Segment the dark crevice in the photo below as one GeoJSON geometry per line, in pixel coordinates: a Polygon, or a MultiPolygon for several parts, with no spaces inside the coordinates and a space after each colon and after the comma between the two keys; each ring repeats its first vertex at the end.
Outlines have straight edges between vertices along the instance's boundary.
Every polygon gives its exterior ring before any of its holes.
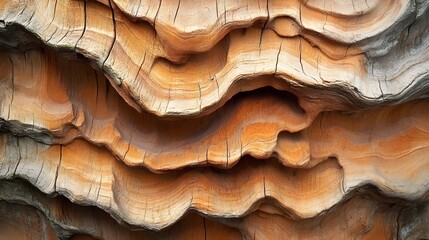
{"type": "MultiPolygon", "coordinates": [[[[154,28],[156,29],[156,22],[160,9],[162,4],[162,0],[160,0],[159,3],[158,8],[153,21],[154,28]]],[[[155,32],[156,34],[156,31],[155,32]]]]}
{"type": "Polygon", "coordinates": [[[20,145],[19,141],[20,137],[16,137],[16,144],[18,152],[18,159],[17,159],[18,161],[16,165],[12,176],[16,177],[14,176],[16,176],[16,172],[20,163],[21,163],[22,158],[20,145]]]}
{"type": "Polygon", "coordinates": [[[224,14],[223,12],[224,18],[224,24],[228,23],[227,22],[227,11],[228,13],[226,6],[226,1],[222,1],[224,2],[224,14]]]}
{"type": "Polygon", "coordinates": [[[145,51],[142,62],[141,63],[137,72],[137,73],[134,78],[134,81],[135,83],[138,77],[142,67],[145,62],[147,53],[147,51],[145,51]]]}
{"type": "Polygon", "coordinates": [[[128,142],[127,149],[125,153],[124,152],[123,160],[125,160],[128,153],[130,149],[131,142],[133,137],[134,131],[131,131],[130,138],[128,142]]]}
{"type": "Polygon", "coordinates": [[[49,38],[49,39],[46,40],[47,43],[49,43],[56,33],[58,29],[59,28],[55,28],[53,32],[49,38]]]}
{"type": "Polygon", "coordinates": [[[84,16],[84,27],[81,35],[75,45],[75,50],[77,47],[77,46],[83,37],[85,33],[86,29],[87,21],[87,0],[85,0],[83,1],[84,5],[83,10],[84,16]]]}
{"type": "Polygon", "coordinates": [[[370,7],[367,0],[365,0],[365,3],[369,11],[370,7]]]}
{"type": "Polygon", "coordinates": [[[178,2],[178,6],[177,6],[174,18],[174,21],[173,21],[175,24],[177,16],[181,5],[181,1],[179,0],[178,2]]]}
{"type": "Polygon", "coordinates": [[[301,69],[304,75],[306,75],[306,73],[305,73],[302,61],[302,37],[299,37],[299,53],[300,51],[299,56],[299,58],[301,69]]]}
{"type": "MultiPolygon", "coordinates": [[[[137,18],[138,13],[140,9],[142,0],[139,0],[138,7],[137,6],[136,11],[134,17],[137,18]]],[[[150,8],[148,6],[145,7],[150,8]]]]}
{"type": "Polygon", "coordinates": [[[100,175],[101,176],[99,182],[99,188],[98,186],[96,201],[98,201],[100,193],[100,192],[102,185],[103,179],[103,175],[101,172],[100,175]]]}
{"type": "Polygon", "coordinates": [[[269,0],[266,1],[266,6],[267,18],[264,23],[261,30],[259,41],[259,56],[261,53],[261,47],[263,36],[264,33],[268,23],[270,19],[269,8],[269,0]]]}
{"type": "Polygon", "coordinates": [[[111,53],[116,41],[117,32],[115,15],[113,6],[111,0],[109,0],[109,4],[111,11],[112,18],[113,24],[113,40],[108,52],[108,53],[105,60],[103,61],[102,68],[104,67],[106,62],[109,58],[111,54],[111,53]]]}
{"type": "Polygon", "coordinates": [[[396,225],[396,239],[398,240],[403,238],[400,238],[401,226],[400,222],[400,218],[402,213],[406,208],[407,207],[402,207],[399,211],[397,215],[396,222],[395,221],[396,225]]]}
{"type": "MultiPolygon", "coordinates": [[[[168,110],[169,105],[171,100],[171,89],[169,89],[168,92],[168,98],[167,103],[165,109],[164,113],[165,112],[169,111],[168,110]]],[[[201,104],[200,105],[201,107],[201,104]]]]}
{"type": "Polygon", "coordinates": [[[59,161],[56,171],[54,182],[54,189],[53,189],[55,193],[57,190],[57,182],[60,168],[62,160],[63,149],[63,145],[58,145],[60,146],[59,153],[59,161]]]}
{"type": "Polygon", "coordinates": [[[266,23],[265,21],[263,28],[261,30],[259,41],[259,54],[260,56],[262,51],[261,47],[263,36],[263,35],[265,31],[264,31],[266,23]]]}
{"type": "Polygon", "coordinates": [[[105,97],[104,101],[107,102],[108,102],[108,98],[109,94],[110,85],[106,83],[105,86],[105,97]]]}
{"type": "Polygon", "coordinates": [[[43,170],[45,161],[42,161],[42,165],[38,174],[36,178],[36,182],[35,183],[37,184],[39,178],[43,170]]]}
{"type": "Polygon", "coordinates": [[[37,11],[33,11],[33,12],[29,19],[27,24],[24,26],[28,27],[28,26],[31,22],[36,12],[37,11]]]}
{"type": "Polygon", "coordinates": [[[217,91],[218,99],[220,99],[220,93],[219,84],[216,76],[215,74],[214,79],[217,87],[217,91]]]}
{"type": "Polygon", "coordinates": [[[274,74],[277,74],[278,67],[279,57],[282,49],[282,45],[283,41],[281,41],[280,45],[279,50],[276,56],[276,61],[274,74]]]}
{"type": "MultiPolygon", "coordinates": [[[[381,81],[382,80],[378,79],[378,83],[381,94],[381,98],[384,99],[384,95],[385,96],[381,85],[381,81]]],[[[385,75],[384,81],[386,81],[386,77],[387,78],[385,75]]]]}
{"type": "Polygon", "coordinates": [[[50,26],[55,19],[57,7],[57,4],[58,0],[55,0],[53,14],[53,16],[49,24],[47,25],[50,26]]]}
{"type": "Polygon", "coordinates": [[[70,29],[68,26],[66,33],[56,42],[59,43],[70,33],[70,29]]]}

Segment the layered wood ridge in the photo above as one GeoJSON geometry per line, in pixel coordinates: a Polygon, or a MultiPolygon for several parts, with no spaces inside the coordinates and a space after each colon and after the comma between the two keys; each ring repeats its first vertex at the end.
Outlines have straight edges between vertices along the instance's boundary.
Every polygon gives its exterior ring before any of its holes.
{"type": "Polygon", "coordinates": [[[95,239],[282,239],[286,236],[293,239],[417,239],[429,237],[429,96],[429,2],[405,0],[393,1],[340,0],[246,1],[212,0],[198,1],[96,0],[20,0],[0,0],[0,238],[95,239]]]}
{"type": "MultiPolygon", "coordinates": [[[[136,7],[137,2],[91,1],[21,1],[17,2],[2,0],[0,7],[0,20],[8,38],[8,43],[13,46],[20,43],[11,34],[21,35],[15,26],[20,26],[48,45],[57,49],[72,50],[85,56],[97,67],[103,70],[125,100],[139,111],[145,109],[157,115],[179,116],[209,113],[220,107],[237,92],[252,90],[264,86],[271,86],[284,90],[290,88],[322,89],[331,95],[337,95],[337,104],[367,105],[387,101],[403,101],[427,92],[426,84],[428,63],[428,18],[426,2],[406,0],[383,3],[376,1],[366,5],[364,1],[353,1],[356,11],[347,13],[340,10],[344,7],[335,0],[324,1],[323,7],[318,1],[297,2],[272,1],[264,4],[250,3],[230,4],[225,0],[223,9],[218,5],[216,12],[209,0],[204,10],[192,11],[192,19],[180,13],[180,6],[193,5],[188,10],[201,7],[191,1],[182,1],[177,5],[159,2],[158,7],[142,2],[136,7]],[[207,10],[219,17],[196,20],[207,10]],[[137,20],[129,15],[136,12],[137,20]],[[146,8],[148,15],[142,15],[146,8]]],[[[315,98],[327,105],[331,105],[324,95],[315,98]]]]}
{"type": "Polygon", "coordinates": [[[168,238],[181,239],[219,239],[237,239],[248,238],[252,239],[281,238],[287,235],[293,238],[313,238],[317,237],[332,238],[351,238],[358,237],[366,239],[383,238],[390,239],[397,236],[403,239],[423,238],[428,237],[426,227],[428,221],[419,221],[415,219],[427,218],[429,213],[428,202],[420,202],[414,206],[409,206],[400,201],[395,203],[388,199],[381,197],[371,189],[364,190],[335,208],[328,211],[325,215],[310,219],[295,221],[275,213],[269,208],[259,210],[241,219],[234,218],[218,223],[216,221],[203,218],[193,213],[189,214],[176,223],[170,229],[155,233],[143,230],[131,230],[115,222],[104,212],[97,208],[77,205],[62,197],[49,198],[27,183],[20,181],[1,181],[0,190],[0,214],[3,222],[12,221],[22,221],[22,214],[26,214],[31,222],[28,229],[19,229],[24,224],[12,225],[16,227],[11,231],[10,225],[2,224],[0,228],[0,233],[15,236],[19,233],[23,235],[29,234],[28,230],[34,230],[34,224],[44,225],[43,230],[32,233],[48,239],[56,239],[52,235],[67,237],[73,236],[78,239],[76,235],[83,235],[100,239],[164,239],[168,238]],[[7,209],[12,207],[16,210],[11,215],[7,209]]]}

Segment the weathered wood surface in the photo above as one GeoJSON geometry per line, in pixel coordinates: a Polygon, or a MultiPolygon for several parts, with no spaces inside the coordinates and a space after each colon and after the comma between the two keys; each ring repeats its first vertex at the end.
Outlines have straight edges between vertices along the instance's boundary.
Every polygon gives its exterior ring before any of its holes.
{"type": "Polygon", "coordinates": [[[194,0],[157,1],[135,0],[0,0],[0,238],[144,239],[414,239],[429,238],[429,1],[395,0],[314,0],[268,1],[194,0]]]}

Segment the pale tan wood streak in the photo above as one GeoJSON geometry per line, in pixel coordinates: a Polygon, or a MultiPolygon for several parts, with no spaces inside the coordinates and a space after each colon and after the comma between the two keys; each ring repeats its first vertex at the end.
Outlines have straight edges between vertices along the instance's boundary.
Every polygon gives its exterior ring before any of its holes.
{"type": "MultiPolygon", "coordinates": [[[[206,114],[215,110],[238,92],[251,90],[265,86],[279,87],[276,82],[264,80],[273,76],[295,86],[308,86],[325,89],[336,88],[352,102],[375,103],[403,98],[413,98],[415,94],[405,94],[422,88],[412,86],[421,86],[428,75],[428,48],[427,33],[421,30],[427,28],[426,5],[422,4],[414,7],[414,13],[420,16],[419,20],[404,16],[406,22],[394,29],[399,32],[390,38],[400,37],[402,41],[391,41],[396,43],[389,47],[378,50],[385,59],[393,62],[406,56],[410,46],[398,43],[407,41],[406,24],[412,24],[411,33],[421,33],[421,41],[413,47],[421,54],[421,58],[407,58],[406,63],[399,61],[399,71],[393,72],[377,58],[368,58],[371,54],[360,47],[340,44],[339,50],[344,56],[331,50],[335,44],[310,31],[293,37],[282,37],[272,30],[254,26],[243,29],[231,30],[221,41],[205,52],[196,54],[172,52],[161,41],[158,32],[147,22],[131,22],[113,3],[111,11],[107,6],[94,2],[60,1],[56,8],[48,4],[47,8],[51,7],[60,12],[66,9],[75,9],[85,15],[81,17],[76,16],[70,24],[66,18],[57,19],[55,14],[40,15],[38,9],[46,6],[41,2],[30,1],[27,6],[4,3],[0,17],[7,26],[14,23],[22,25],[51,47],[73,49],[91,59],[99,68],[103,69],[115,88],[128,103],[139,110],[145,109],[159,116],[176,116],[206,114]],[[106,12],[102,15],[83,13],[94,12],[106,12]],[[109,10],[112,22],[108,23],[109,10]],[[91,41],[95,36],[99,36],[97,41],[91,41]],[[98,27],[97,21],[105,22],[98,27]],[[387,73],[380,75],[379,71],[387,73]],[[88,45],[88,41],[94,44],[88,45]]],[[[407,16],[411,14],[407,7],[407,16]]],[[[378,40],[377,44],[385,44],[378,40]]]]}

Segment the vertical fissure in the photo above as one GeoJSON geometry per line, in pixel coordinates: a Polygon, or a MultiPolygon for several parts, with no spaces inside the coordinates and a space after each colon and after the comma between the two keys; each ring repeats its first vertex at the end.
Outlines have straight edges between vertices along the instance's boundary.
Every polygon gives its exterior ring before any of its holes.
{"type": "Polygon", "coordinates": [[[102,67],[104,67],[106,62],[109,58],[111,54],[111,53],[116,41],[117,33],[116,22],[114,10],[112,3],[112,0],[109,0],[109,6],[111,10],[113,26],[113,40],[108,52],[108,53],[104,61],[103,62],[102,67]]]}
{"type": "Polygon", "coordinates": [[[56,193],[57,189],[57,182],[60,168],[62,161],[63,149],[63,145],[60,145],[59,156],[59,161],[56,171],[54,182],[54,190],[56,193]]]}
{"type": "Polygon", "coordinates": [[[82,33],[75,45],[75,49],[77,49],[77,46],[83,37],[85,33],[86,29],[87,21],[87,12],[86,14],[87,8],[86,10],[87,6],[87,2],[88,1],[84,0],[83,4],[84,4],[83,8],[84,18],[84,24],[82,33]]]}

